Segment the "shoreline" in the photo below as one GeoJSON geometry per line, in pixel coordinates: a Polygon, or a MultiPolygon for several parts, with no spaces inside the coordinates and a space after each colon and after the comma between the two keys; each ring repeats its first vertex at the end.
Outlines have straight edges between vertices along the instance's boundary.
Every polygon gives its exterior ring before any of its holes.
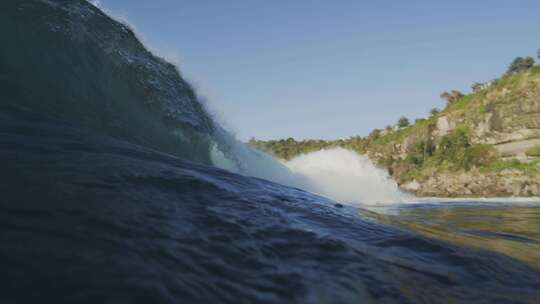
{"type": "Polygon", "coordinates": [[[441,201],[452,203],[456,202],[471,203],[500,203],[504,204],[509,203],[521,203],[525,204],[529,203],[540,204],[540,196],[536,196],[532,197],[417,197],[416,200],[404,202],[407,204],[412,204],[419,203],[417,204],[428,203],[441,203],[441,201]]]}

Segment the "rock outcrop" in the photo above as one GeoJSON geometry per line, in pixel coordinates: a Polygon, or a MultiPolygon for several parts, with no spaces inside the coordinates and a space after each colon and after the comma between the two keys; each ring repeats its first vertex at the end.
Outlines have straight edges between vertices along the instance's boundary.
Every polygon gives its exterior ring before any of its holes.
{"type": "Polygon", "coordinates": [[[344,147],[366,155],[381,167],[386,168],[402,189],[420,196],[457,197],[540,196],[540,66],[536,66],[518,74],[507,75],[484,86],[477,86],[474,92],[468,95],[459,94],[443,111],[423,119],[419,119],[411,126],[402,128],[388,127],[383,130],[374,130],[366,137],[354,137],[332,141],[310,140],[297,141],[293,139],[270,141],[251,141],[253,146],[287,160],[298,155],[336,146],[344,147]]]}
{"type": "Polygon", "coordinates": [[[394,138],[382,144],[368,145],[366,151],[369,157],[389,170],[390,174],[397,180],[403,190],[422,196],[452,197],[473,196],[479,197],[518,196],[540,196],[540,166],[535,166],[540,157],[528,154],[527,150],[540,145],[540,69],[537,67],[522,74],[501,79],[490,86],[464,97],[440,113],[399,132],[394,138]],[[423,170],[419,176],[410,175],[410,171],[416,168],[401,161],[420,152],[419,147],[437,149],[444,137],[460,128],[467,130],[468,141],[470,145],[482,145],[492,147],[497,152],[497,160],[515,162],[515,168],[500,168],[496,170],[481,170],[475,167],[464,170],[448,170],[442,165],[423,170]]]}
{"type": "Polygon", "coordinates": [[[461,172],[457,174],[449,173],[434,174],[421,182],[414,180],[401,184],[400,187],[404,190],[413,193],[418,196],[429,197],[509,197],[514,196],[523,197],[540,196],[540,181],[537,177],[526,174],[518,170],[507,170],[495,173],[483,173],[476,170],[472,170],[468,172],[461,172]]]}

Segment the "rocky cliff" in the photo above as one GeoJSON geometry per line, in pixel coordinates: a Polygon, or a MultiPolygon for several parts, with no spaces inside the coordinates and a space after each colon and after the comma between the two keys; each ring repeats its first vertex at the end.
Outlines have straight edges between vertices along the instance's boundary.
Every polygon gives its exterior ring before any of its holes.
{"type": "Polygon", "coordinates": [[[540,154],[533,151],[540,146],[540,69],[536,67],[518,75],[506,76],[477,92],[463,97],[449,106],[442,112],[420,121],[405,129],[389,132],[366,147],[366,154],[387,168],[403,189],[421,196],[540,196],[540,154]],[[445,148],[451,153],[443,153],[445,148]]]}
{"type": "Polygon", "coordinates": [[[386,168],[402,189],[420,196],[453,197],[540,196],[540,67],[536,66],[518,74],[505,76],[486,85],[468,95],[461,96],[447,105],[446,109],[429,117],[416,120],[415,124],[407,127],[375,130],[367,137],[352,137],[346,140],[324,141],[317,140],[297,141],[293,139],[266,142],[258,141],[251,141],[254,146],[272,153],[281,158],[289,159],[299,154],[334,146],[342,146],[367,155],[380,166],[386,168]]]}

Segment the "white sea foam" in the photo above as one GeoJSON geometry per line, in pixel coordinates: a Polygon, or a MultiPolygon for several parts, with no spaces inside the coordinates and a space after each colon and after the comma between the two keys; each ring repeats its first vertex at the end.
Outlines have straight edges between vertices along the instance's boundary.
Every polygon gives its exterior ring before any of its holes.
{"type": "Polygon", "coordinates": [[[267,179],[286,185],[297,187],[332,199],[342,203],[353,205],[376,205],[397,204],[407,201],[411,201],[412,197],[400,191],[395,181],[393,181],[385,170],[378,168],[365,156],[360,155],[352,151],[341,148],[334,148],[301,155],[289,161],[279,162],[264,154],[254,151],[243,145],[239,148],[238,144],[228,144],[233,149],[232,153],[237,159],[233,161],[229,160],[228,153],[222,153],[213,150],[213,160],[216,166],[240,173],[267,179]]]}
{"type": "Polygon", "coordinates": [[[302,155],[284,163],[292,172],[305,178],[308,182],[307,189],[341,202],[358,205],[395,204],[407,200],[409,196],[400,191],[395,181],[393,181],[385,170],[376,167],[367,157],[342,148],[335,148],[302,155]]]}

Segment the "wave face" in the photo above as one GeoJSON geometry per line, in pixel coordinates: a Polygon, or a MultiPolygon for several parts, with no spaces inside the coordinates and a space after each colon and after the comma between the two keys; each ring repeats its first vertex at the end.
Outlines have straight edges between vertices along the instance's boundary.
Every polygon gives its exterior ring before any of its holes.
{"type": "Polygon", "coordinates": [[[130,28],[108,17],[97,8],[83,0],[65,1],[33,0],[9,0],[0,2],[0,89],[2,93],[1,105],[27,109],[43,115],[48,115],[119,138],[202,163],[210,163],[209,152],[214,125],[212,120],[197,99],[194,91],[173,65],[151,54],[139,41],[130,28]]]}
{"type": "Polygon", "coordinates": [[[268,156],[243,145],[216,123],[198,99],[192,87],[184,80],[175,66],[152,54],[142,45],[129,27],[110,18],[96,7],[83,0],[67,1],[33,0],[9,0],[0,2],[0,88],[3,96],[0,106],[24,109],[59,119],[118,138],[200,163],[219,166],[239,173],[268,179],[290,185],[300,185],[286,168],[268,156]]]}
{"type": "Polygon", "coordinates": [[[98,8],[83,0],[69,1],[29,0],[20,1],[10,0],[0,3],[0,41],[3,46],[0,50],[0,88],[3,96],[0,105],[5,108],[24,109],[96,131],[100,133],[175,155],[184,159],[227,169],[237,173],[263,178],[284,184],[314,190],[305,181],[305,177],[293,174],[284,166],[272,158],[241,143],[214,121],[203,105],[199,101],[192,87],[184,80],[175,66],[154,55],[143,46],[129,27],[110,18],[98,8]]]}
{"type": "Polygon", "coordinates": [[[374,166],[368,157],[359,155],[352,151],[341,148],[335,148],[302,155],[284,163],[293,172],[306,178],[309,189],[318,193],[340,201],[358,205],[389,204],[396,204],[404,201],[409,197],[400,191],[397,185],[390,177],[387,172],[374,166]]]}

